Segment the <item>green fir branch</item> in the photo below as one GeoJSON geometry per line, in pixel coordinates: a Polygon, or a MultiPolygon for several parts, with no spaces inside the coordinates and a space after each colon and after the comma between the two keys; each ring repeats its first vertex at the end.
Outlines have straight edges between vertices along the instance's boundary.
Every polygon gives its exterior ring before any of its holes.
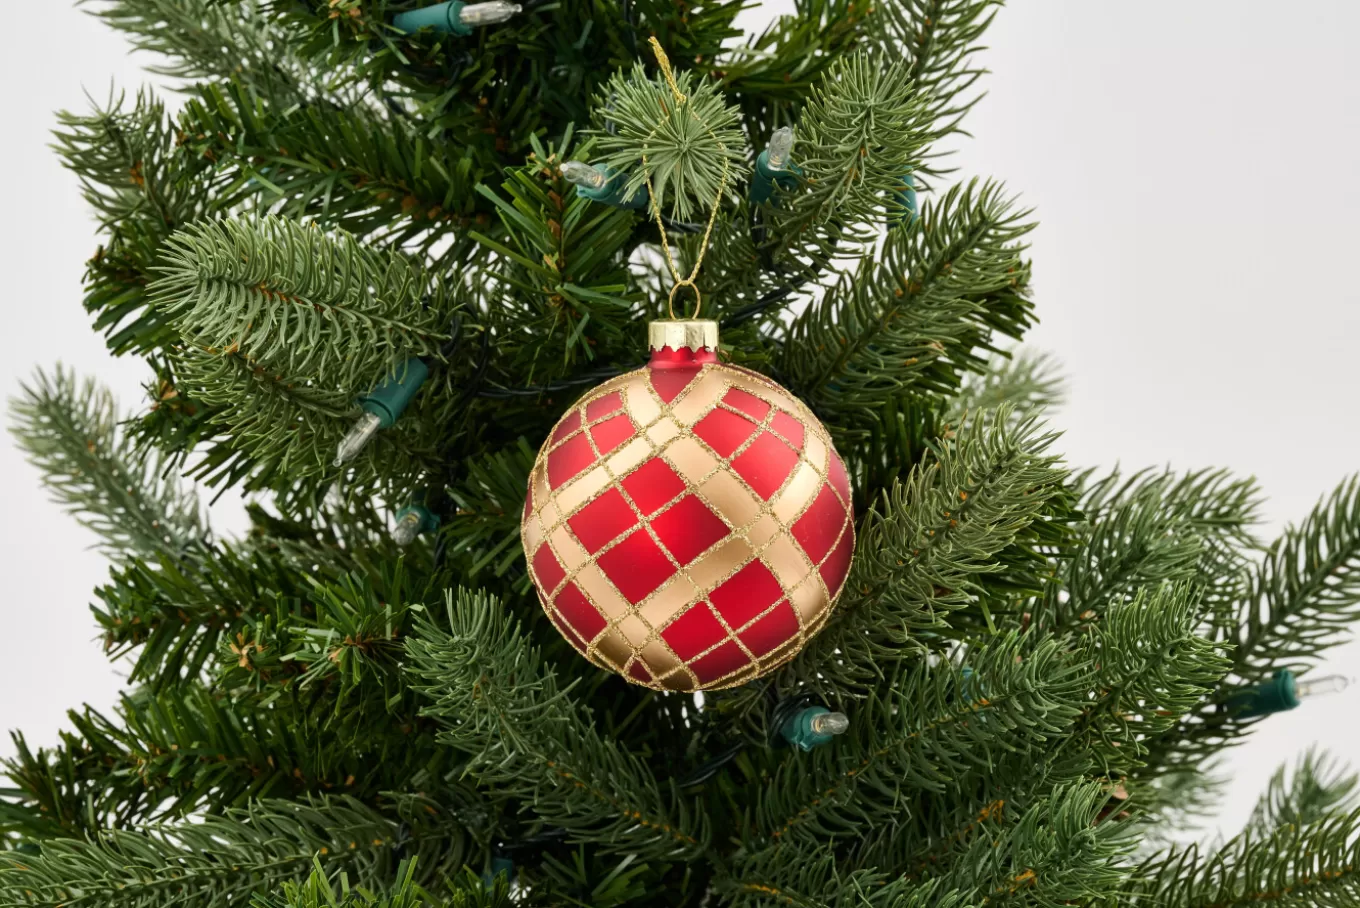
{"type": "Polygon", "coordinates": [[[1049,796],[1027,809],[1000,835],[978,837],[939,874],[943,889],[967,892],[971,903],[983,906],[999,905],[1048,906],[1115,904],[1115,894],[1123,889],[1129,873],[1125,860],[1133,840],[1126,825],[1101,819],[1109,796],[1106,785],[1089,782],[1058,788],[1049,796]]]}
{"type": "Polygon", "coordinates": [[[1265,679],[1281,667],[1304,672],[1323,652],[1347,639],[1349,625],[1360,616],[1360,477],[1354,476],[1341,483],[1331,495],[1319,502],[1301,525],[1287,527],[1252,572],[1250,591],[1241,603],[1226,639],[1233,645],[1233,672],[1247,684],[1265,679]]]}
{"type": "Polygon", "coordinates": [[[1134,885],[1125,892],[1124,904],[1165,908],[1242,908],[1265,905],[1293,908],[1354,904],[1360,891],[1360,812],[1333,814],[1320,821],[1301,826],[1285,825],[1264,834],[1243,833],[1212,853],[1197,846],[1177,848],[1158,855],[1139,868],[1134,885]]]}
{"type": "MultiPolygon", "coordinates": [[[[172,237],[152,293],[159,307],[172,316],[175,330],[187,340],[173,355],[176,391],[203,406],[206,425],[195,431],[215,443],[191,471],[211,485],[244,482],[248,490],[327,476],[338,443],[360,414],[358,399],[409,357],[422,356],[436,364],[462,305],[461,291],[438,281],[399,254],[370,250],[345,234],[330,235],[288,220],[268,218],[198,223],[172,237]]],[[[374,477],[376,462],[395,472],[399,490],[435,462],[441,437],[436,427],[450,420],[464,397],[458,378],[472,368],[462,363],[428,382],[398,426],[379,434],[356,462],[361,480],[374,477]]]]}
{"type": "MultiPolygon", "coordinates": [[[[251,642],[267,644],[268,657],[252,645],[248,667],[256,671],[255,679],[294,684],[310,659],[297,655],[299,636],[313,653],[329,634],[365,641],[399,621],[423,593],[411,589],[406,562],[419,560],[414,551],[401,560],[383,522],[361,500],[345,504],[346,527],[340,533],[323,519],[301,526],[255,512],[258,527],[248,540],[216,544],[193,559],[172,560],[165,557],[138,559],[113,572],[110,582],[96,590],[101,604],[93,608],[109,659],[132,658],[129,680],[157,692],[184,682],[205,679],[223,668],[241,670],[239,649],[251,642]],[[290,652],[286,671],[266,676],[290,652]]],[[[381,667],[382,661],[348,666],[356,677],[365,677],[367,667],[381,667]]],[[[339,657],[330,665],[337,669],[346,658],[339,657]]]]}
{"type": "Polygon", "coordinates": [[[313,95],[326,73],[307,64],[296,52],[296,34],[279,28],[256,0],[229,5],[213,0],[79,0],[105,25],[128,36],[131,46],[168,61],[147,66],[150,72],[188,83],[215,78],[240,78],[258,91],[295,101],[313,95]]]}
{"type": "Polygon", "coordinates": [[[920,885],[873,870],[848,870],[836,866],[834,856],[808,854],[805,859],[794,858],[784,848],[771,848],[742,859],[731,876],[718,879],[717,888],[733,908],[759,908],[773,905],[800,908],[966,908],[970,903],[957,892],[942,893],[936,884],[920,885]]]}
{"type": "MultiPolygon", "coordinates": [[[[344,870],[359,885],[378,888],[392,878],[399,864],[400,822],[342,797],[306,802],[266,801],[199,822],[151,825],[133,830],[104,832],[89,840],[61,839],[44,842],[39,856],[0,851],[0,904],[38,908],[247,908],[253,895],[273,892],[286,881],[306,878],[318,857],[328,873],[344,870]]],[[[411,836],[402,851],[417,859],[418,884],[459,871],[465,851],[465,831],[448,816],[429,818],[411,836]]]]}
{"type": "Polygon", "coordinates": [[[514,384],[553,381],[580,365],[601,360],[605,351],[635,344],[631,321],[640,316],[627,271],[619,260],[632,248],[638,215],[628,210],[597,204],[579,196],[561,174],[560,165],[574,152],[570,133],[558,147],[546,148],[536,141],[527,164],[507,170],[499,193],[483,185],[478,191],[494,205],[505,236],[503,240],[474,231],[473,237],[498,258],[494,273],[500,292],[492,294],[487,306],[487,322],[499,341],[496,374],[514,384]],[[533,344],[512,344],[512,338],[534,337],[533,344]]]}
{"type": "Polygon", "coordinates": [[[794,663],[793,674],[807,683],[847,697],[874,690],[896,662],[922,653],[936,640],[949,637],[952,614],[967,609],[976,613],[977,624],[986,625],[989,608],[999,613],[1012,608],[1003,602],[1042,582],[1033,574],[1044,566],[1032,553],[1027,571],[1024,552],[1039,542],[1042,524],[1064,506],[1066,472],[1047,450],[1054,440],[1032,421],[1013,423],[1002,415],[992,419],[977,418],[962,426],[954,438],[941,444],[901,483],[884,493],[865,517],[858,535],[856,561],[847,583],[839,614],[794,663]]]}
{"type": "MultiPolygon", "coordinates": [[[[466,463],[463,482],[451,491],[456,510],[444,531],[450,556],[465,553],[469,561],[465,575],[473,579],[486,570],[496,577],[504,577],[520,564],[523,553],[520,538],[520,531],[524,498],[536,453],[522,437],[517,445],[466,463]]],[[[517,587],[528,592],[528,575],[522,575],[517,587]]]]}
{"type": "Polygon", "coordinates": [[[160,456],[139,457],[126,435],[118,430],[116,405],[110,393],[91,378],[80,382],[73,373],[59,366],[52,374],[38,372],[31,384],[21,385],[21,396],[10,401],[13,437],[40,473],[53,498],[100,538],[100,548],[117,560],[165,554],[173,558],[209,540],[197,497],[171,479],[164,478],[160,456]]]}
{"type": "Polygon", "coordinates": [[[846,708],[853,711],[852,729],[837,747],[787,759],[757,795],[756,822],[760,840],[771,844],[808,838],[841,838],[894,821],[912,794],[941,793],[973,774],[984,774],[1000,753],[1034,752],[1062,737],[1081,711],[1091,682],[1089,669],[1067,658],[1057,641],[1047,640],[1023,659],[1019,635],[998,636],[968,653],[961,664],[946,659],[932,665],[922,661],[893,675],[869,698],[846,708]]]}
{"type": "Polygon", "coordinates": [[[252,194],[258,206],[291,219],[313,221],[329,229],[341,229],[372,244],[429,258],[434,266],[465,266],[472,243],[468,231],[492,223],[484,205],[479,206],[475,186],[496,171],[496,161],[453,144],[433,140],[403,119],[392,120],[363,105],[280,105],[254,92],[248,84],[238,80],[199,86],[179,118],[187,149],[200,158],[214,162],[225,181],[242,194],[252,194]]]}
{"type": "Polygon", "coordinates": [[[1228,672],[1229,660],[1220,645],[1196,634],[1202,625],[1197,589],[1189,582],[1144,591],[1131,601],[1115,605],[1103,617],[1089,638],[1089,658],[1097,667],[1097,689],[1078,730],[1085,747],[1096,756],[1102,771],[1115,777],[1135,766],[1160,735],[1173,727],[1212,693],[1228,672]]]}
{"type": "Polygon", "coordinates": [[[251,363],[268,364],[295,374],[324,376],[328,384],[351,388],[375,380],[406,357],[432,354],[447,336],[448,300],[420,269],[403,257],[366,249],[347,234],[329,235],[289,220],[271,217],[255,220],[222,220],[192,225],[176,233],[169,241],[151,293],[157,305],[171,316],[185,342],[214,354],[224,350],[251,363]]]}
{"type": "Polygon", "coordinates": [[[1306,826],[1325,821],[1334,815],[1354,813],[1360,800],[1360,776],[1328,754],[1312,748],[1298,758],[1291,772],[1283,765],[1278,768],[1262,794],[1246,826],[1246,831],[1257,837],[1266,837],[1279,828],[1306,826]]]}
{"type": "Polygon", "coordinates": [[[443,896],[444,885],[431,886],[429,890],[416,883],[415,862],[405,862],[397,869],[392,886],[373,889],[360,885],[351,885],[348,874],[341,872],[338,879],[332,879],[322,862],[317,861],[310,875],[301,883],[290,881],[284,883],[278,895],[257,894],[249,908],[512,908],[510,888],[502,878],[490,886],[470,870],[465,870],[450,882],[448,896],[443,896]]]}
{"type": "Polygon", "coordinates": [[[604,89],[600,128],[594,130],[594,145],[600,152],[599,162],[626,177],[626,193],[646,192],[649,179],[652,202],[665,213],[684,221],[704,221],[716,202],[732,193],[749,172],[737,108],[727,103],[717,83],[684,71],[674,74],[683,101],[677,101],[662,74],[650,75],[639,61],[630,72],[617,72],[604,89]]]}
{"type": "Polygon", "coordinates": [[[973,87],[986,72],[973,59],[984,48],[980,42],[1004,0],[888,0],[876,6],[873,24],[887,52],[894,55],[903,54],[909,62],[910,76],[927,102],[928,114],[934,126],[934,136],[941,138],[961,131],[961,121],[982,96],[972,92],[973,87]]]}
{"type": "Polygon", "coordinates": [[[1205,619],[1229,606],[1241,594],[1248,554],[1255,545],[1253,530],[1259,521],[1260,493],[1254,479],[1239,479],[1224,470],[1191,471],[1183,475],[1145,470],[1126,477],[1117,469],[1096,482],[1085,481],[1078,507],[1087,516],[1069,557],[1064,558],[1056,573],[1056,581],[1034,605],[1034,623],[1040,627],[1067,628],[1095,621],[1114,604],[1131,600],[1143,589],[1170,582],[1197,581],[1204,590],[1203,611],[1205,619]]]}
{"type": "Polygon", "coordinates": [[[1141,837],[1137,856],[1144,859],[1184,842],[1188,833],[1195,833],[1209,825],[1217,816],[1227,796],[1232,781],[1215,758],[1211,757],[1207,763],[1162,773],[1132,786],[1141,837]]]}
{"type": "Polygon", "coordinates": [[[904,177],[919,165],[919,152],[927,140],[929,128],[925,108],[907,66],[889,56],[858,52],[836,60],[813,91],[797,122],[795,160],[803,172],[798,190],[783,194],[781,204],[768,210],[772,249],[776,263],[793,272],[811,275],[828,265],[833,256],[866,245],[893,209],[892,192],[902,186],[904,177]]]}
{"type": "Polygon", "coordinates": [[[94,315],[94,329],[104,332],[109,348],[115,353],[148,351],[174,340],[165,315],[154,308],[146,292],[160,247],[176,228],[237,204],[241,197],[213,172],[212,162],[191,155],[181,146],[181,136],[158,98],[143,90],[129,107],[124,96],[113,97],[84,116],[61,112],[54,136],[63,164],[80,178],[83,198],[96,213],[106,240],[87,264],[85,309],[94,315]]]}
{"type": "Polygon", "coordinates": [[[812,90],[841,56],[865,42],[874,6],[867,0],[813,0],[799,3],[795,12],[776,17],[760,35],[750,37],[745,44],[728,48],[719,64],[724,87],[742,110],[744,123],[753,137],[764,143],[775,128],[793,123],[812,90]]]}
{"type": "Polygon", "coordinates": [[[662,859],[681,860],[700,854],[708,843],[707,823],[699,808],[665,789],[638,755],[602,736],[582,703],[572,698],[499,601],[463,590],[449,596],[446,631],[433,623],[423,623],[407,645],[417,686],[433,701],[425,712],[444,723],[443,742],[471,758],[468,770],[482,781],[527,802],[542,821],[566,828],[575,840],[596,843],[609,852],[633,852],[662,859]]]}
{"type": "Polygon", "coordinates": [[[1028,267],[1022,258],[1024,237],[1034,226],[996,184],[956,186],[910,226],[891,231],[880,253],[863,257],[855,274],[844,276],[792,323],[781,369],[793,386],[817,411],[835,415],[840,437],[852,442],[856,428],[875,424],[886,403],[907,396],[948,395],[957,391],[966,373],[983,373],[995,334],[1018,338],[1032,321],[1032,303],[1027,299],[1028,267]]]}
{"type": "MultiPolygon", "coordinates": [[[[404,788],[421,770],[439,775],[440,753],[431,736],[416,737],[391,727],[356,735],[296,698],[282,699],[261,710],[222,694],[194,684],[157,694],[142,691],[123,698],[113,717],[88,708],[67,714],[74,729],[63,733],[58,747],[33,751],[21,737],[16,737],[17,756],[2,762],[12,786],[0,802],[0,830],[19,833],[27,839],[72,838],[205,812],[215,814],[265,798],[300,799],[312,794],[338,793],[373,804],[381,793],[404,788]]],[[[253,650],[243,646],[240,659],[247,661],[253,650]]]]}
{"type": "Polygon", "coordinates": [[[969,375],[951,401],[948,416],[951,422],[961,421],[968,413],[1009,407],[1015,417],[1022,418],[1062,406],[1065,394],[1065,380],[1055,359],[1044,352],[1021,350],[1017,352],[993,354],[982,372],[969,375]]]}

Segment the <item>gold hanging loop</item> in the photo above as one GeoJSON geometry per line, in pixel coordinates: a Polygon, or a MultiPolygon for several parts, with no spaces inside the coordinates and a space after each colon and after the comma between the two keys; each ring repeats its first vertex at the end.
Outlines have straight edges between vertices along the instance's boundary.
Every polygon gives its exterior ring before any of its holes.
{"type": "MultiPolygon", "coordinates": [[[[730,170],[726,147],[710,127],[705,126],[710,137],[714,139],[723,154],[723,169],[720,183],[694,265],[688,277],[682,278],[674,261],[665,227],[653,189],[646,154],[642,156],[644,178],[654,218],[659,230],[665,260],[674,282],[668,297],[668,312],[671,319],[675,320],[674,303],[675,296],[680,287],[689,287],[695,294],[694,310],[690,318],[697,319],[701,311],[702,297],[695,281],[707,250],[726,187],[730,170]]],[[[649,40],[664,78],[676,102],[676,112],[686,105],[687,97],[679,89],[669,60],[658,40],[653,36],[649,40]]],[[[664,119],[652,131],[647,138],[648,142],[664,124],[664,119]]],[[[688,112],[699,122],[693,112],[688,112]]]]}

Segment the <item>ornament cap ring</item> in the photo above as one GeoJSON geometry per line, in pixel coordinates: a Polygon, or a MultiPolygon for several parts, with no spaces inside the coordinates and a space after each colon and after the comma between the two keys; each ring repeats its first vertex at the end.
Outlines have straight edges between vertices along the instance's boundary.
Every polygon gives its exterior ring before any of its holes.
{"type": "Polygon", "coordinates": [[[693,279],[685,278],[677,281],[672,287],[668,296],[668,314],[672,320],[676,320],[674,305],[676,293],[683,287],[688,287],[694,294],[694,308],[688,320],[697,320],[701,309],[702,298],[699,290],[693,279]]]}
{"type": "Polygon", "coordinates": [[[689,349],[695,351],[706,349],[717,351],[719,334],[717,321],[709,319],[692,319],[676,320],[657,320],[649,323],[649,346],[652,351],[659,351],[668,347],[673,350],[689,349]]]}

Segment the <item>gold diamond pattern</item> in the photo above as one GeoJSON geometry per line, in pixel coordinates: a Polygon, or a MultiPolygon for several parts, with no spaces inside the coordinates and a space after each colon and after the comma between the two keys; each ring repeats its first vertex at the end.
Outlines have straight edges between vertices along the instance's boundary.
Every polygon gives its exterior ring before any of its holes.
{"type": "MultiPolygon", "coordinates": [[[[564,415],[564,421],[579,412],[582,427],[541,449],[530,477],[531,506],[526,512],[521,533],[533,576],[533,556],[540,545],[547,545],[567,576],[559,591],[574,583],[601,616],[603,628],[589,640],[585,655],[592,661],[643,685],[662,690],[716,689],[744,683],[791,659],[823,624],[836,599],[818,567],[811,562],[793,534],[794,524],[806,513],[824,487],[830,487],[846,512],[828,560],[843,542],[853,548],[852,505],[828,478],[833,447],[824,427],[804,405],[777,384],[751,371],[720,364],[706,364],[669,404],[654,390],[647,367],[618,377],[589,392],[564,415]],[[670,561],[675,574],[636,603],[630,603],[597,562],[628,536],[612,540],[592,556],[573,536],[566,521],[653,457],[661,457],[682,480],[686,488],[648,518],[625,496],[638,523],[670,561]],[[804,437],[797,463],[769,501],[763,500],[730,465],[766,430],[796,450],[796,440],[785,438],[773,425],[781,411],[802,425],[804,437]],[[728,534],[687,565],[681,565],[668,551],[650,523],[692,493],[728,527],[728,534]],[[757,558],[778,578],[784,595],[740,627],[733,627],[705,597],[757,558]],[[693,428],[714,410],[725,409],[749,421],[751,417],[722,401],[730,389],[739,388],[771,406],[741,446],[722,458],[693,428]],[[693,608],[706,608],[726,633],[686,661],[661,634],[693,608]],[[589,405],[617,391],[637,433],[603,458],[590,429],[618,415],[618,409],[586,419],[589,405]],[[579,436],[588,440],[596,462],[554,490],[548,484],[548,454],[579,436]],[[797,617],[797,632],[760,656],[738,636],[781,607],[797,617]],[[740,648],[743,664],[714,679],[702,679],[693,666],[731,642],[740,648]]],[[[534,576],[544,610],[570,625],[570,621],[534,576]]],[[[838,591],[850,566],[849,561],[834,581],[838,591]]]]}

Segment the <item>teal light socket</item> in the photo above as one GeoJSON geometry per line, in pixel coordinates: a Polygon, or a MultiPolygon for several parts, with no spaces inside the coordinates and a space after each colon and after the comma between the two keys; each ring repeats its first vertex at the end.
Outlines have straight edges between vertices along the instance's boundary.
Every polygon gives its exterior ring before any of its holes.
{"type": "Polygon", "coordinates": [[[812,724],[816,716],[828,714],[830,710],[822,706],[810,706],[799,710],[788,717],[783,723],[780,730],[783,737],[790,744],[804,751],[809,751],[832,740],[835,736],[814,731],[812,724]]]}
{"type": "Polygon", "coordinates": [[[904,183],[903,187],[894,191],[893,195],[902,212],[897,221],[900,224],[910,224],[918,218],[918,203],[912,173],[908,172],[904,177],[904,183]]]}
{"type": "Polygon", "coordinates": [[[486,891],[493,891],[496,887],[496,879],[503,876],[508,882],[514,879],[514,862],[509,858],[501,856],[491,857],[489,869],[483,871],[481,880],[486,891]]]}
{"type": "Polygon", "coordinates": [[[605,174],[606,182],[604,187],[597,189],[580,185],[575,186],[578,196],[615,207],[630,209],[640,209],[646,206],[649,198],[645,187],[636,191],[629,197],[626,192],[627,180],[620,174],[605,165],[595,165],[596,169],[605,174]]]}
{"type": "Polygon", "coordinates": [[[776,169],[769,167],[767,150],[760,153],[757,157],[748,197],[752,203],[759,204],[769,201],[772,197],[775,186],[786,191],[796,188],[802,172],[801,168],[791,162],[786,169],[776,169]]]}
{"type": "Polygon", "coordinates": [[[441,520],[439,516],[428,509],[423,503],[415,502],[399,510],[396,515],[396,522],[400,523],[409,515],[416,515],[420,520],[417,535],[437,530],[441,524],[441,520]]]}
{"type": "Polygon", "coordinates": [[[397,366],[368,394],[358,399],[361,409],[379,418],[381,428],[387,428],[394,424],[404,411],[429,375],[429,368],[422,359],[413,356],[397,366]]]}
{"type": "Polygon", "coordinates": [[[472,29],[461,22],[461,12],[466,3],[461,0],[448,0],[450,1],[398,14],[394,18],[393,23],[396,28],[407,33],[412,33],[427,27],[439,32],[465,37],[472,33],[472,29]]]}
{"type": "Polygon", "coordinates": [[[1226,708],[1230,714],[1239,719],[1268,715],[1293,709],[1300,705],[1295,677],[1293,673],[1285,668],[1275,672],[1269,680],[1238,692],[1226,702],[1226,708]]]}

